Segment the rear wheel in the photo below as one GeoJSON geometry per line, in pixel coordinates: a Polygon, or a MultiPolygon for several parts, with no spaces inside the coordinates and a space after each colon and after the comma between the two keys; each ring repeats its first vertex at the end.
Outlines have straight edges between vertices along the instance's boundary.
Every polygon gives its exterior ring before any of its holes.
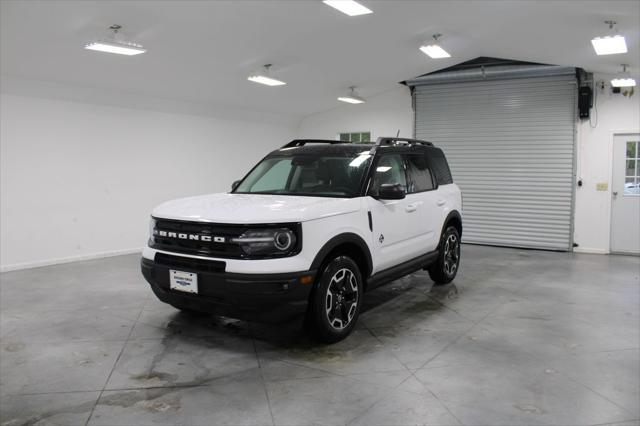
{"type": "Polygon", "coordinates": [[[428,269],[429,275],[436,285],[442,285],[452,282],[458,271],[460,263],[460,236],[458,231],[454,226],[449,226],[442,235],[440,240],[438,257],[436,262],[428,269]]]}
{"type": "Polygon", "coordinates": [[[361,274],[357,265],[350,257],[340,255],[334,258],[327,263],[313,291],[311,299],[307,318],[308,324],[317,338],[326,343],[333,343],[341,340],[348,336],[354,328],[360,311],[363,287],[361,274]]]}

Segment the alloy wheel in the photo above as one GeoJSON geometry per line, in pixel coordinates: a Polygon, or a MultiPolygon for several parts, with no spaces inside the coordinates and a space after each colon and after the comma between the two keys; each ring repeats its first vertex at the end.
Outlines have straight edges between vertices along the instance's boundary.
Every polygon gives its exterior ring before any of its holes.
{"type": "Polygon", "coordinates": [[[346,268],[342,268],[333,275],[328,286],[325,301],[325,308],[328,321],[332,328],[338,330],[342,330],[350,324],[356,312],[358,301],[358,284],[355,274],[350,270],[346,268]]]}
{"type": "Polygon", "coordinates": [[[458,266],[460,254],[460,245],[458,239],[456,235],[449,235],[446,240],[444,247],[444,265],[445,273],[450,276],[454,274],[458,266]]]}

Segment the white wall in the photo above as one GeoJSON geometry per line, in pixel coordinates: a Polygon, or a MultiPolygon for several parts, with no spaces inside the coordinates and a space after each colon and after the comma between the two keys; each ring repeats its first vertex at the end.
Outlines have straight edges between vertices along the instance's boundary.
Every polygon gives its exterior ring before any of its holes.
{"type": "MultiPolygon", "coordinates": [[[[576,189],[576,203],[574,240],[579,246],[576,251],[596,253],[608,253],[610,236],[611,180],[612,145],[612,133],[620,131],[640,131],[640,92],[629,98],[619,95],[612,95],[608,86],[604,92],[599,92],[597,99],[598,126],[592,129],[588,121],[582,121],[577,124],[577,175],[583,179],[583,187],[576,189]],[[596,185],[599,181],[608,183],[608,191],[596,191],[596,185]]],[[[403,136],[411,137],[413,125],[413,114],[409,90],[403,87],[371,98],[364,105],[347,105],[325,112],[306,117],[301,123],[298,129],[298,137],[311,137],[335,138],[336,134],[343,131],[364,131],[371,130],[374,138],[378,136],[395,135],[399,127],[403,136]]],[[[596,80],[609,82],[611,76],[595,75],[596,80]]]]}
{"type": "Polygon", "coordinates": [[[0,269],[4,270],[136,250],[145,244],[150,210],[161,202],[173,198],[228,190],[233,180],[238,179],[267,152],[283,144],[294,136],[295,126],[233,120],[20,96],[5,93],[0,96],[0,269]]]}
{"type": "MultiPolygon", "coordinates": [[[[413,114],[409,89],[401,87],[370,98],[364,105],[346,105],[304,118],[296,128],[288,123],[236,121],[232,119],[154,111],[4,94],[0,96],[0,269],[4,270],[137,250],[145,243],[150,209],[164,200],[185,196],[228,190],[231,182],[239,177],[268,151],[296,136],[334,139],[339,132],[371,131],[373,137],[393,135],[400,129],[400,136],[411,137],[413,127],[413,114]]],[[[578,175],[585,183],[576,193],[575,240],[579,245],[577,251],[604,253],[609,251],[610,225],[612,134],[618,131],[640,131],[640,92],[630,98],[612,94],[607,89],[597,97],[598,125],[592,129],[587,121],[578,123],[578,175]],[[597,182],[608,182],[608,191],[596,191],[597,182]]],[[[597,80],[608,80],[608,76],[596,76],[597,80]]]]}
{"type": "Polygon", "coordinates": [[[356,132],[371,131],[373,140],[380,136],[395,136],[400,129],[400,136],[407,137],[413,137],[413,113],[409,88],[400,86],[395,89],[367,99],[366,103],[357,105],[345,104],[331,110],[309,116],[303,119],[298,128],[297,136],[307,138],[314,138],[335,139],[338,133],[345,132],[356,132]]]}
{"type": "MultiPolygon", "coordinates": [[[[636,92],[631,98],[612,94],[607,86],[604,91],[597,90],[596,104],[597,108],[597,126],[593,129],[588,121],[582,121],[578,124],[577,142],[578,140],[577,173],[578,177],[583,179],[583,186],[576,189],[575,221],[574,240],[579,246],[575,251],[597,253],[608,253],[610,248],[610,231],[612,161],[612,135],[617,132],[640,132],[640,93],[636,92]],[[608,183],[607,191],[596,191],[596,183],[608,183]]],[[[596,75],[595,80],[608,82],[612,76],[596,75]]],[[[595,125],[595,115],[590,122],[595,125]]]]}

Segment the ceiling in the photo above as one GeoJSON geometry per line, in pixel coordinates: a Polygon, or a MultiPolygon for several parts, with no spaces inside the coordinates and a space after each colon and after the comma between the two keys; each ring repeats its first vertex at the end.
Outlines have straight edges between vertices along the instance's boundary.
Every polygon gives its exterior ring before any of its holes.
{"type": "Polygon", "coordinates": [[[247,111],[298,118],[338,106],[336,97],[346,92],[348,86],[355,85],[362,96],[369,97],[394,88],[398,82],[481,56],[581,67],[593,72],[616,73],[622,63],[630,64],[632,74],[640,70],[640,1],[401,1],[360,0],[375,13],[356,17],[348,17],[316,0],[252,1],[2,1],[0,13],[0,68],[3,91],[54,88],[60,93],[78,92],[95,102],[109,96],[127,101],[144,98],[178,102],[232,111],[247,111]],[[105,34],[110,24],[120,24],[127,39],[143,44],[149,52],[132,58],[83,50],[83,44],[105,34]],[[625,55],[595,56],[589,39],[607,33],[605,19],[615,19],[630,51],[625,55]],[[264,63],[273,63],[273,76],[288,82],[284,87],[267,87],[248,82],[246,76],[264,63]],[[432,60],[418,50],[421,43],[436,32],[444,34],[441,45],[453,55],[450,59],[432,60]]]}

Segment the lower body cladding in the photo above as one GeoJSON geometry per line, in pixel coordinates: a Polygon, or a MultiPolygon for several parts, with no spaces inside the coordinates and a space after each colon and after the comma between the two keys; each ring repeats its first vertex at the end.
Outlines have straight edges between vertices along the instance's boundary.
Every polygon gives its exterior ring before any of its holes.
{"type": "Polygon", "coordinates": [[[157,252],[153,261],[143,257],[141,261],[142,273],[159,299],[179,309],[197,311],[246,320],[273,323],[283,322],[294,318],[306,312],[310,294],[315,276],[315,271],[310,271],[276,274],[242,274],[225,272],[225,262],[169,255],[157,252]],[[172,274],[186,274],[194,277],[195,285],[188,290],[192,292],[181,291],[172,286],[172,274]]]}

